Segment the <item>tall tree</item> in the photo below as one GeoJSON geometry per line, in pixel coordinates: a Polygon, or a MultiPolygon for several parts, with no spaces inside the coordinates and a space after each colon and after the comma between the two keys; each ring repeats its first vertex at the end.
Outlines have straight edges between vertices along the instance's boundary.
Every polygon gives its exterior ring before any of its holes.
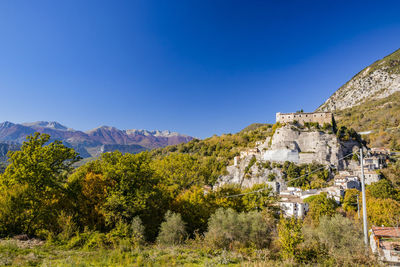
{"type": "MultiPolygon", "coordinates": [[[[72,165],[80,159],[79,155],[74,150],[63,145],[61,141],[56,141],[49,143],[50,136],[46,134],[35,133],[33,136],[28,136],[26,142],[21,146],[21,150],[9,152],[8,155],[10,164],[6,169],[0,180],[1,191],[6,193],[1,200],[17,209],[8,211],[19,213],[14,222],[19,227],[13,227],[15,232],[22,232],[33,235],[37,230],[54,228],[58,210],[57,207],[66,191],[65,187],[68,175],[73,169],[72,165]]],[[[5,210],[0,210],[0,221],[11,214],[4,214],[5,210]]]]}

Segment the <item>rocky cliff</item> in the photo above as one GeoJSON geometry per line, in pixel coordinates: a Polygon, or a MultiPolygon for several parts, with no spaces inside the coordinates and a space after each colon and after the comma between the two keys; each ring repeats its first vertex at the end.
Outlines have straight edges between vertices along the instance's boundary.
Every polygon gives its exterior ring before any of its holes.
{"type": "Polygon", "coordinates": [[[320,106],[316,111],[331,111],[340,110],[356,106],[368,101],[387,97],[400,90],[400,49],[369,66],[356,75],[349,81],[335,92],[332,96],[327,99],[325,103],[320,106]]]}
{"type": "Polygon", "coordinates": [[[246,151],[242,151],[241,155],[235,159],[235,164],[227,167],[228,174],[220,177],[217,186],[230,183],[239,184],[243,187],[249,187],[259,183],[266,183],[276,188],[276,181],[284,188],[285,186],[284,175],[280,169],[275,167],[271,168],[265,168],[259,167],[268,162],[272,162],[283,163],[287,161],[292,162],[298,165],[316,163],[342,170],[348,167],[351,157],[343,158],[349,155],[354,151],[359,149],[360,145],[356,140],[341,141],[330,131],[323,131],[316,129],[305,129],[299,128],[291,124],[288,124],[275,131],[274,135],[261,142],[258,142],[256,148],[246,151]]]}

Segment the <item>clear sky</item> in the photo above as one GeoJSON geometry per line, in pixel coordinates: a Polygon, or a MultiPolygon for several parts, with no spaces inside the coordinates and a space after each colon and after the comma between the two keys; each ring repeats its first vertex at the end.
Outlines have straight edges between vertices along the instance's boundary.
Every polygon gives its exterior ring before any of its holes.
{"type": "Polygon", "coordinates": [[[125,1],[95,0],[34,0],[2,0],[0,6],[0,121],[22,122],[44,120],[56,121],[75,129],[86,130],[102,125],[114,126],[121,129],[167,129],[203,138],[216,134],[235,132],[254,122],[274,123],[276,112],[290,112],[298,110],[313,111],[337,89],[363,68],[400,47],[400,1],[294,1],[253,1],[191,0],[173,1],[129,0],[125,1]]]}

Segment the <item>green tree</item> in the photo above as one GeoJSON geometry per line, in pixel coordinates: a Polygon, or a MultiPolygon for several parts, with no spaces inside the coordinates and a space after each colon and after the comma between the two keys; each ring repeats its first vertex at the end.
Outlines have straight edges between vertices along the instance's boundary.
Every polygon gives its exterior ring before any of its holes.
{"type": "Polygon", "coordinates": [[[359,199],[360,204],[361,202],[361,196],[360,192],[356,189],[350,189],[346,190],[342,205],[345,211],[352,211],[356,212],[357,210],[357,196],[359,199]]]}
{"type": "Polygon", "coordinates": [[[304,240],[302,229],[302,222],[293,217],[289,219],[281,217],[278,226],[278,234],[279,238],[278,240],[280,245],[281,251],[280,249],[281,256],[285,259],[297,259],[301,256],[299,246],[304,240]]]}
{"type": "Polygon", "coordinates": [[[356,224],[355,222],[339,214],[337,214],[332,217],[326,216],[321,217],[318,227],[305,226],[303,230],[305,242],[302,244],[303,252],[307,252],[302,256],[308,256],[308,260],[316,259],[318,263],[325,262],[330,262],[330,265],[345,266],[350,266],[369,263],[370,259],[364,254],[363,234],[361,229],[361,225],[356,224]]]}
{"type": "Polygon", "coordinates": [[[146,231],[146,237],[153,240],[157,234],[159,225],[163,219],[163,215],[167,209],[172,199],[169,196],[168,192],[164,192],[160,185],[160,179],[155,173],[151,166],[151,159],[148,153],[144,152],[137,154],[123,154],[119,152],[105,153],[97,160],[81,167],[71,176],[69,185],[74,194],[75,217],[81,227],[93,227],[97,230],[106,231],[112,228],[119,223],[129,224],[138,215],[142,221],[146,231]]]}
{"type": "Polygon", "coordinates": [[[398,193],[391,182],[389,180],[385,179],[381,179],[380,181],[373,183],[367,187],[367,189],[374,198],[379,198],[383,199],[390,198],[396,198],[398,193]]]}
{"type": "MultiPolygon", "coordinates": [[[[50,135],[36,133],[32,136],[28,136],[26,141],[23,144],[20,151],[13,151],[8,153],[10,163],[0,179],[0,183],[1,191],[17,192],[17,198],[4,200],[9,203],[13,201],[20,202],[17,208],[14,212],[21,212],[16,223],[21,228],[13,230],[33,235],[40,229],[54,230],[57,226],[56,219],[58,213],[61,209],[63,203],[62,199],[66,194],[66,188],[67,176],[73,169],[72,165],[80,159],[78,155],[74,150],[63,145],[61,141],[55,141],[48,144],[50,135]],[[23,210],[17,209],[23,205],[23,210]]],[[[0,220],[8,215],[4,214],[0,214],[0,220]]],[[[9,196],[13,196],[12,192],[9,196]]]]}
{"type": "Polygon", "coordinates": [[[318,225],[320,217],[324,216],[328,216],[330,217],[336,214],[336,210],[338,206],[338,205],[334,199],[328,197],[326,193],[321,193],[321,194],[309,197],[304,200],[304,202],[309,204],[309,210],[306,217],[306,221],[314,225],[318,225]]]}
{"type": "Polygon", "coordinates": [[[203,185],[206,179],[203,174],[200,161],[196,157],[186,154],[177,154],[173,153],[161,159],[157,160],[152,163],[152,167],[155,171],[155,175],[161,178],[162,183],[165,185],[165,190],[171,193],[171,197],[174,198],[183,190],[188,189],[194,185],[203,185]]]}
{"type": "Polygon", "coordinates": [[[187,224],[187,229],[189,234],[192,235],[196,230],[202,233],[206,231],[207,227],[207,223],[209,218],[216,208],[210,200],[209,195],[205,193],[203,187],[194,186],[188,190],[186,190],[179,194],[172,204],[172,209],[176,212],[181,214],[183,219],[187,224]]]}
{"type": "Polygon", "coordinates": [[[173,213],[169,211],[165,214],[165,221],[161,223],[160,232],[157,238],[157,241],[162,244],[169,245],[177,245],[183,243],[186,237],[185,223],[183,221],[180,214],[174,213],[173,213]]]}
{"type": "Polygon", "coordinates": [[[389,226],[398,226],[400,223],[400,202],[389,198],[384,199],[376,198],[371,197],[367,195],[367,208],[368,222],[373,225],[382,226],[380,225],[389,226]]]}
{"type": "Polygon", "coordinates": [[[256,184],[250,188],[243,190],[243,193],[242,200],[245,211],[250,211],[254,210],[258,211],[267,210],[275,210],[275,204],[277,199],[271,187],[269,187],[264,184],[256,184]],[[255,193],[249,193],[253,191],[255,193]]]}

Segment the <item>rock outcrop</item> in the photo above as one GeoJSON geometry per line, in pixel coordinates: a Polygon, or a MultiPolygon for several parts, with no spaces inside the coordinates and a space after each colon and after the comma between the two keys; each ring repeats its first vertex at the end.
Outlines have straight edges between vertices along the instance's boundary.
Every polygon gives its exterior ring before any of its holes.
{"type": "Polygon", "coordinates": [[[261,153],[263,161],[276,161],[280,162],[289,161],[299,164],[309,164],[314,162],[325,165],[332,165],[339,169],[342,169],[346,167],[346,161],[339,160],[348,154],[352,153],[353,149],[358,148],[360,144],[356,141],[341,141],[332,133],[315,130],[303,130],[291,125],[287,125],[278,129],[277,129],[271,140],[270,147],[261,153]]]}
{"type": "Polygon", "coordinates": [[[265,168],[261,167],[263,163],[270,162],[284,163],[286,161],[292,162],[298,164],[307,164],[316,163],[332,167],[341,170],[345,169],[349,166],[350,156],[352,152],[359,149],[360,145],[357,141],[341,141],[331,132],[325,132],[314,129],[308,130],[298,128],[290,124],[277,129],[272,138],[268,138],[262,142],[258,142],[256,148],[241,152],[240,157],[235,158],[235,164],[227,167],[228,174],[220,178],[216,186],[220,186],[226,184],[238,184],[244,187],[250,187],[255,184],[264,183],[268,184],[274,188],[277,187],[284,191],[286,186],[283,178],[283,174],[279,168],[265,168]]]}
{"type": "Polygon", "coordinates": [[[340,88],[317,109],[317,111],[331,111],[340,110],[359,105],[369,100],[384,98],[400,90],[400,49],[390,55],[374,63],[370,66],[366,68],[356,75],[348,82],[340,88]]]}

